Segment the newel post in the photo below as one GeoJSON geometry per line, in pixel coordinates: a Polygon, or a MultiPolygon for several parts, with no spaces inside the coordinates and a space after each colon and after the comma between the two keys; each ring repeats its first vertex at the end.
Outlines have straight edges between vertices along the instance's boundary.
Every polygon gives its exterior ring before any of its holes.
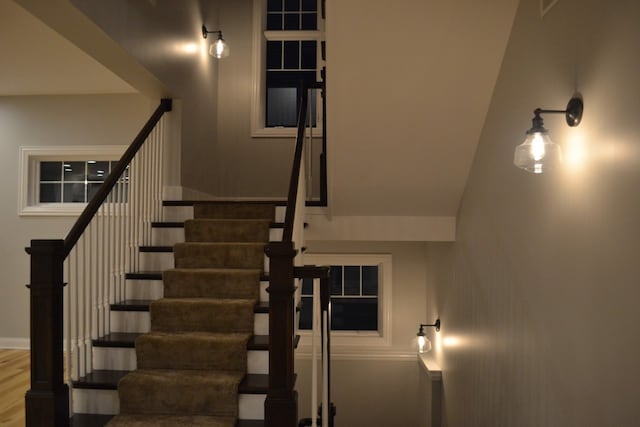
{"type": "Polygon", "coordinates": [[[297,423],[297,393],[294,389],[294,323],[295,309],[294,295],[295,291],[294,278],[294,258],[296,253],[292,242],[272,242],[264,249],[269,259],[269,368],[269,387],[265,403],[265,427],[295,427],[297,423]]]}
{"type": "Polygon", "coordinates": [[[30,300],[31,379],[31,388],[25,395],[26,427],[69,426],[69,390],[64,381],[63,345],[63,278],[64,240],[31,240],[31,246],[27,251],[31,255],[30,300]]]}

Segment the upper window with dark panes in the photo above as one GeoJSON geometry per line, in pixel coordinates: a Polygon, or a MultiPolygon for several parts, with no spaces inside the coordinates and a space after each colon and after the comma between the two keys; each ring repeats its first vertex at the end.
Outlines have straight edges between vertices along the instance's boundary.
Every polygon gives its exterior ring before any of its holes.
{"type": "MultiPolygon", "coordinates": [[[[266,41],[266,103],[265,126],[270,127],[294,127],[297,123],[297,112],[300,106],[300,95],[305,83],[314,83],[317,78],[317,35],[299,33],[298,38],[294,40],[289,37],[280,37],[272,34],[266,41]]],[[[267,31],[303,32],[308,31],[317,32],[317,21],[318,17],[316,0],[267,0],[267,31]]],[[[313,124],[315,127],[315,95],[310,100],[312,111],[313,124]]]]}

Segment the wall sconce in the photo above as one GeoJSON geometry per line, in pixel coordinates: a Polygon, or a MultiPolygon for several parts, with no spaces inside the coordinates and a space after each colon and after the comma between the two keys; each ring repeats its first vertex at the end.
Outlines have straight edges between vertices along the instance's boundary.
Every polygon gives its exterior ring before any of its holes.
{"type": "Polygon", "coordinates": [[[224,41],[221,30],[212,31],[208,31],[206,26],[202,25],[202,35],[204,39],[208,39],[208,34],[217,33],[218,39],[210,45],[209,52],[210,55],[218,59],[225,58],[229,56],[230,50],[226,42],[224,41]]]}
{"type": "Polygon", "coordinates": [[[543,126],[543,120],[540,114],[551,113],[561,113],[565,114],[567,124],[571,127],[577,126],[581,121],[583,110],[583,102],[581,98],[577,97],[572,97],[565,110],[546,110],[538,108],[534,112],[534,117],[532,120],[532,128],[526,132],[527,137],[524,142],[516,147],[514,157],[514,165],[531,173],[542,173],[555,167],[562,161],[562,152],[561,147],[553,142],[550,138],[547,131],[543,126]]]}
{"type": "Polygon", "coordinates": [[[418,349],[419,353],[427,352],[431,350],[431,342],[426,336],[424,332],[424,327],[435,327],[436,332],[440,330],[441,323],[439,317],[434,324],[420,324],[418,333],[417,334],[418,349]]]}

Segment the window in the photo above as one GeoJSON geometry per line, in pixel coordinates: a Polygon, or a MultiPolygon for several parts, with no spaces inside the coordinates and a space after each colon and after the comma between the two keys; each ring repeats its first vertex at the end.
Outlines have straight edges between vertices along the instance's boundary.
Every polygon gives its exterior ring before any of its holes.
{"type": "MultiPolygon", "coordinates": [[[[391,345],[391,298],[392,262],[391,255],[385,254],[319,254],[305,253],[304,264],[331,265],[331,297],[332,311],[331,316],[332,336],[332,345],[338,347],[367,348],[391,345]]],[[[308,335],[311,328],[312,282],[304,280],[301,287],[301,307],[299,319],[299,330],[303,337],[302,348],[308,345],[308,335]]]]}
{"type": "MultiPolygon", "coordinates": [[[[331,321],[332,330],[378,331],[378,290],[380,269],[378,265],[334,265],[330,266],[331,274],[331,300],[332,304],[331,321]]],[[[299,325],[300,329],[312,329],[312,304],[313,288],[311,279],[304,279],[302,287],[302,305],[299,325]]]]}
{"type": "MultiPolygon", "coordinates": [[[[39,184],[37,200],[38,204],[49,203],[85,203],[91,200],[111,171],[116,165],[118,161],[100,160],[70,160],[58,161],[44,160],[39,162],[39,184]]],[[[126,188],[128,181],[128,167],[122,180],[125,187],[124,194],[126,194],[126,188]]]]}
{"type": "MultiPolygon", "coordinates": [[[[319,44],[321,39],[321,22],[318,11],[319,0],[254,0],[254,55],[253,74],[254,84],[252,108],[252,136],[294,136],[302,88],[305,83],[311,83],[319,80],[318,65],[321,61],[319,44]]],[[[318,110],[316,91],[312,91],[310,102],[312,110],[312,124],[316,127],[318,110]]]]}
{"type": "MultiPolygon", "coordinates": [[[[21,147],[20,154],[21,176],[19,194],[19,214],[24,215],[76,215],[80,213],[88,201],[94,196],[125,150],[125,146],[60,146],[58,147],[21,147]]],[[[118,185],[122,186],[116,192],[126,201],[128,186],[128,168],[118,185]]]]}

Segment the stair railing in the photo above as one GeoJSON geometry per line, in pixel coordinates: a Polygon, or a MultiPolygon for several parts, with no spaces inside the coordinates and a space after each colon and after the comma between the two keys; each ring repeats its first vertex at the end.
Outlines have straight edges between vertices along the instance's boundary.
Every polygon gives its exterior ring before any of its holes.
{"type": "Polygon", "coordinates": [[[30,300],[31,342],[31,386],[25,397],[26,427],[69,426],[69,387],[65,381],[64,359],[66,355],[66,377],[71,382],[92,372],[92,340],[110,333],[110,304],[121,301],[125,298],[124,281],[125,271],[138,268],[138,246],[150,243],[151,222],[160,219],[161,212],[165,137],[163,114],[172,110],[171,99],[163,99],[160,104],[92,198],[64,240],[32,240],[27,252],[31,258],[30,300]],[[66,352],[62,346],[66,340],[66,352]]]}
{"type": "Polygon", "coordinates": [[[318,279],[328,275],[328,269],[306,267],[302,267],[302,253],[304,246],[304,238],[303,234],[309,175],[306,170],[311,166],[305,160],[305,150],[310,149],[313,138],[312,133],[306,126],[312,127],[311,113],[313,109],[309,107],[309,91],[320,89],[324,100],[324,84],[320,82],[304,87],[299,112],[296,142],[287,202],[282,241],[269,243],[265,250],[269,260],[269,299],[270,303],[269,322],[269,385],[265,405],[265,427],[296,427],[298,418],[297,395],[295,390],[294,357],[294,347],[296,327],[296,308],[300,300],[300,286],[296,286],[296,280],[315,274],[318,279]],[[305,145],[305,134],[309,139],[305,145]]]}

